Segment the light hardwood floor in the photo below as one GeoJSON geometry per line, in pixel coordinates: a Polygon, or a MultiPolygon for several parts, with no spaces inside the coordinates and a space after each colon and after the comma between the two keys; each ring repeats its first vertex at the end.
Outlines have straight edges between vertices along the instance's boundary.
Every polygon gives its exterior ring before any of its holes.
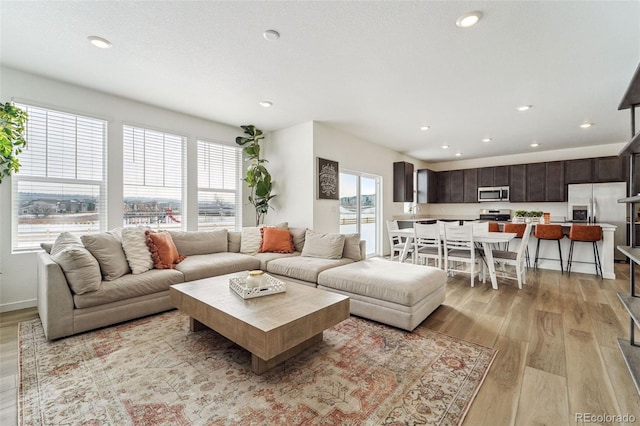
{"type": "MultiPolygon", "coordinates": [[[[475,288],[470,288],[468,276],[463,274],[448,279],[447,300],[420,326],[498,349],[497,357],[465,420],[464,425],[563,425],[576,424],[576,413],[588,413],[592,415],[632,415],[640,424],[640,400],[617,347],[617,338],[629,338],[629,318],[617,299],[616,292],[628,292],[628,265],[616,264],[616,280],[600,280],[590,275],[574,273],[569,277],[554,271],[528,271],[528,284],[519,291],[515,282],[498,279],[499,290],[492,290],[489,284],[477,283],[475,288]]],[[[0,423],[4,425],[16,425],[17,365],[17,322],[37,317],[35,308],[21,311],[0,314],[0,423]]]]}

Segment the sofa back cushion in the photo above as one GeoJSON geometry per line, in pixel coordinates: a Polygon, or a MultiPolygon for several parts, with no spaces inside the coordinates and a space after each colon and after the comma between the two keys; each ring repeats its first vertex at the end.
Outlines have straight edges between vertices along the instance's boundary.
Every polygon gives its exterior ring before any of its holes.
{"type": "Polygon", "coordinates": [[[238,231],[228,231],[228,240],[227,251],[233,253],[239,253],[240,251],[241,243],[241,239],[242,233],[238,231]]]}
{"type": "Polygon", "coordinates": [[[111,231],[94,234],[84,234],[80,238],[85,248],[89,250],[99,263],[102,276],[105,281],[112,281],[130,272],[129,267],[122,245],[121,228],[118,228],[111,231]]]}
{"type": "Polygon", "coordinates": [[[267,227],[260,228],[262,238],[259,253],[265,253],[269,252],[274,253],[293,253],[295,249],[292,236],[288,229],[284,229],[267,227]]]}
{"type": "Polygon", "coordinates": [[[143,273],[153,268],[154,266],[149,248],[146,242],[146,236],[145,232],[147,229],[143,227],[130,227],[122,229],[122,245],[127,261],[132,272],[135,275],[143,273]]]}
{"type": "Polygon", "coordinates": [[[147,244],[150,250],[155,269],[174,269],[176,264],[180,262],[186,258],[186,256],[180,255],[168,231],[163,231],[156,232],[148,230],[145,233],[147,237],[147,244]]]}
{"type": "Polygon", "coordinates": [[[315,257],[329,259],[341,259],[343,253],[345,241],[345,236],[340,234],[324,233],[319,233],[311,230],[307,230],[305,236],[305,241],[301,256],[308,257],[315,257]]]}
{"type": "Polygon", "coordinates": [[[343,250],[342,257],[351,259],[355,261],[358,261],[362,260],[360,242],[360,238],[361,238],[359,233],[352,234],[345,234],[345,241],[343,250]]]}
{"type": "Polygon", "coordinates": [[[179,254],[186,256],[208,254],[223,252],[227,252],[227,229],[222,229],[211,231],[193,231],[189,232],[179,231],[169,231],[179,254]]]}
{"type": "Polygon", "coordinates": [[[60,265],[69,286],[74,294],[81,294],[98,290],[101,285],[102,278],[98,262],[84,246],[79,238],[67,232],[63,232],[58,237],[54,243],[51,250],[51,258],[60,265]]]}

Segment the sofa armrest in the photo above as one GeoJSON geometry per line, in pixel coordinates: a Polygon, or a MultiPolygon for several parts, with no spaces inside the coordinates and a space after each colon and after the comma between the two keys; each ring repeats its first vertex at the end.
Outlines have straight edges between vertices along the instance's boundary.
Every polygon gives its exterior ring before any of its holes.
{"type": "Polygon", "coordinates": [[[50,340],[74,334],[73,315],[74,304],[72,294],[61,267],[54,261],[48,253],[43,252],[38,254],[38,296],[37,301],[38,311],[46,337],[50,340]]]}
{"type": "Polygon", "coordinates": [[[366,248],[366,241],[364,240],[360,240],[359,246],[360,248],[361,260],[366,260],[367,251],[366,248]]]}

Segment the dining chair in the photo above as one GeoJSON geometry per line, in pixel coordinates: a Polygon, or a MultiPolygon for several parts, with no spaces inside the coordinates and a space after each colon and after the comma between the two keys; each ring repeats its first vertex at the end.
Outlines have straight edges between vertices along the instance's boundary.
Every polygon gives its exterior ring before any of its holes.
{"type": "Polygon", "coordinates": [[[502,265],[509,265],[515,267],[515,275],[510,271],[503,269],[500,270],[500,276],[504,278],[517,280],[519,289],[522,289],[522,285],[526,283],[526,255],[528,243],[531,232],[532,225],[531,223],[527,223],[523,232],[521,243],[517,252],[513,252],[505,250],[493,250],[492,253],[494,259],[494,263],[499,263],[502,265]]]}
{"type": "Polygon", "coordinates": [[[431,224],[422,224],[416,223],[414,226],[414,243],[415,263],[422,264],[423,260],[425,265],[428,265],[428,260],[432,258],[438,268],[442,268],[443,250],[440,235],[440,227],[437,223],[431,224]]]}
{"type": "MultiPolygon", "coordinates": [[[[516,233],[516,239],[522,239],[527,228],[526,223],[505,223],[503,227],[503,232],[510,233],[516,233]]],[[[527,268],[530,268],[530,259],[528,247],[525,247],[525,252],[526,264],[527,268]]],[[[505,251],[509,251],[509,243],[507,241],[505,251]]],[[[532,227],[529,227],[529,233],[532,227]]],[[[521,243],[522,246],[522,240],[521,243]]]]}
{"type": "MultiPolygon", "coordinates": [[[[387,227],[387,231],[389,239],[391,252],[390,253],[390,260],[392,260],[397,256],[399,261],[402,251],[404,250],[406,237],[402,236],[396,232],[400,229],[399,228],[397,220],[387,220],[386,223],[387,227]]],[[[408,250],[413,256],[413,247],[409,247],[408,250]]]]}
{"type": "Polygon", "coordinates": [[[444,223],[444,262],[446,274],[451,274],[456,272],[469,273],[471,276],[471,287],[474,287],[476,274],[482,273],[482,281],[485,281],[482,257],[474,244],[473,235],[473,224],[456,225],[456,224],[444,223]],[[469,269],[456,269],[455,263],[463,263],[469,265],[469,269]]]}

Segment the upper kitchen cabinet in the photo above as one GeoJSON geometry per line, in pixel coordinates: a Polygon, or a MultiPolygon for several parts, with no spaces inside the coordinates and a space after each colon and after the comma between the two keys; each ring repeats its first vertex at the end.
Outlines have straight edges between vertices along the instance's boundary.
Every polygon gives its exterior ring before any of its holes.
{"type": "Polygon", "coordinates": [[[527,170],[526,186],[527,200],[529,202],[544,202],[546,195],[546,163],[531,163],[526,166],[527,170]]]}
{"type": "Polygon", "coordinates": [[[451,199],[450,195],[450,173],[452,172],[447,171],[437,172],[437,176],[436,197],[436,203],[449,203],[451,199]]]}
{"type": "Polygon", "coordinates": [[[413,202],[413,178],[414,166],[412,163],[404,162],[393,162],[393,202],[413,202]]]}
{"type": "Polygon", "coordinates": [[[627,180],[628,157],[611,156],[609,157],[594,158],[593,162],[594,182],[602,183],[603,182],[622,182],[627,180]]]}
{"type": "Polygon", "coordinates": [[[509,186],[509,166],[498,166],[494,167],[487,167],[478,169],[478,187],[490,187],[509,186]]]}
{"type": "Polygon", "coordinates": [[[437,176],[436,172],[426,169],[419,169],[416,173],[417,177],[416,182],[417,186],[416,191],[417,199],[417,203],[433,203],[437,202],[437,181],[436,183],[437,176]]]}
{"type": "Polygon", "coordinates": [[[464,203],[464,170],[455,170],[450,172],[450,194],[451,192],[450,201],[452,203],[464,203]]]}
{"type": "Polygon", "coordinates": [[[509,182],[510,192],[510,202],[523,202],[527,201],[527,166],[523,164],[520,165],[515,165],[509,166],[509,172],[510,178],[509,182]]]}
{"type": "Polygon", "coordinates": [[[463,198],[464,203],[478,203],[478,169],[465,169],[463,179],[464,177],[464,191],[463,198]]]}
{"type": "Polygon", "coordinates": [[[593,159],[589,158],[585,159],[569,160],[565,162],[565,183],[569,184],[586,183],[593,183],[593,175],[592,171],[593,167],[593,159]]]}
{"type": "Polygon", "coordinates": [[[554,162],[546,162],[546,190],[545,201],[550,202],[562,202],[567,201],[567,193],[564,175],[565,169],[564,162],[560,161],[554,162]]]}

